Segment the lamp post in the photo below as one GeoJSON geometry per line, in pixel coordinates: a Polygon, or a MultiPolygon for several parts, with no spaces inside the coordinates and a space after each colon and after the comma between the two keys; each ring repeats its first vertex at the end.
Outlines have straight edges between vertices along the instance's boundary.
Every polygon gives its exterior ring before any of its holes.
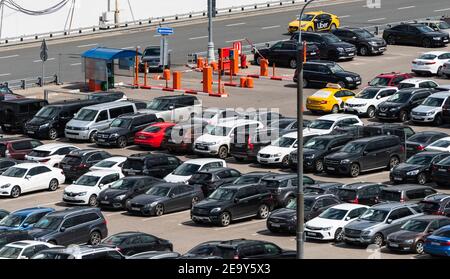
{"type": "Polygon", "coordinates": [[[298,150],[297,154],[298,158],[297,181],[298,186],[297,189],[297,228],[296,232],[297,254],[297,259],[304,259],[304,242],[305,238],[304,233],[304,198],[303,175],[303,110],[303,67],[302,40],[301,19],[305,9],[310,4],[316,0],[308,0],[302,8],[302,9],[298,19],[299,23],[298,32],[299,32],[297,48],[297,113],[298,129],[297,134],[298,150]]]}
{"type": "Polygon", "coordinates": [[[213,2],[212,0],[208,0],[208,45],[207,58],[209,63],[214,62],[215,60],[214,48],[213,35],[213,22],[212,20],[213,16],[213,12],[215,12],[215,10],[213,10],[213,2]]]}

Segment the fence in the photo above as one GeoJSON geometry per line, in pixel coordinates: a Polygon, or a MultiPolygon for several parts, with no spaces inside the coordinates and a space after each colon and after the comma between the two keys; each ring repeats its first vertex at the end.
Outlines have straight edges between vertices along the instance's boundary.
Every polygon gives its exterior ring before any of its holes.
{"type": "MultiPolygon", "coordinates": [[[[13,90],[20,89],[24,89],[33,87],[37,87],[42,85],[42,79],[41,77],[29,77],[31,78],[27,78],[18,80],[14,80],[3,82],[3,84],[7,86],[11,89],[13,90]]],[[[58,83],[58,77],[56,74],[54,75],[44,77],[44,83],[43,85],[54,84],[58,83]]]]}

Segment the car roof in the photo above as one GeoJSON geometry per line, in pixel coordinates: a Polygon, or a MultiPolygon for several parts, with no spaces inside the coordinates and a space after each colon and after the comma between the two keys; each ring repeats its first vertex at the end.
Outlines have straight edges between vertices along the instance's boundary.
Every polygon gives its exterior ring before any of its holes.
{"type": "Polygon", "coordinates": [[[74,147],[78,148],[75,146],[70,144],[60,143],[52,143],[48,144],[45,144],[34,148],[34,150],[45,151],[52,151],[56,150],[60,148],[67,147],[74,147]]]}
{"type": "Polygon", "coordinates": [[[433,81],[434,83],[434,81],[429,79],[413,78],[408,78],[410,79],[406,79],[400,82],[401,83],[413,83],[415,84],[428,81],[433,81]]]}
{"type": "Polygon", "coordinates": [[[263,180],[271,180],[282,181],[287,179],[296,178],[297,176],[297,174],[289,174],[275,173],[271,173],[273,174],[269,174],[263,178],[265,179],[263,180]]]}
{"type": "Polygon", "coordinates": [[[238,246],[251,244],[268,243],[267,241],[259,240],[240,239],[234,239],[230,240],[222,241],[216,246],[220,247],[229,248],[237,248],[238,246]]]}
{"type": "Polygon", "coordinates": [[[312,199],[316,200],[320,198],[327,197],[332,197],[337,199],[337,197],[335,195],[331,194],[324,194],[314,193],[310,193],[312,194],[307,194],[305,195],[305,199],[312,199]]]}
{"type": "Polygon", "coordinates": [[[116,102],[112,102],[97,104],[93,105],[84,107],[83,109],[87,109],[100,110],[113,108],[120,107],[127,105],[135,104],[133,102],[127,101],[114,101],[116,102]]]}
{"type": "Polygon", "coordinates": [[[424,201],[434,201],[441,202],[445,200],[450,199],[450,194],[438,193],[437,194],[433,194],[426,197],[425,197],[424,201]]]}
{"type": "MultiPolygon", "coordinates": [[[[323,65],[332,66],[338,63],[334,62],[335,61],[329,61],[321,60],[319,61],[306,61],[305,64],[318,64],[323,65]]],[[[320,34],[318,33],[310,33],[313,34],[320,34]]],[[[304,31],[303,33],[305,33],[304,31]]]]}
{"type": "Polygon", "coordinates": [[[124,161],[128,158],[124,156],[113,156],[105,159],[104,159],[101,161],[99,162],[106,161],[122,162],[124,161]]]}
{"type": "Polygon", "coordinates": [[[89,245],[80,245],[75,247],[59,248],[52,248],[44,250],[50,252],[66,254],[77,255],[83,255],[90,254],[96,252],[96,253],[106,251],[115,251],[117,250],[111,247],[98,245],[97,246],[89,245]]]}
{"type": "Polygon", "coordinates": [[[120,172],[119,170],[115,170],[113,169],[109,170],[105,169],[106,170],[101,169],[103,170],[98,170],[90,171],[82,175],[85,176],[93,176],[102,177],[111,174],[115,173],[119,173],[120,172]]]}
{"type": "Polygon", "coordinates": [[[432,189],[432,187],[424,185],[407,184],[404,184],[400,185],[395,185],[384,188],[383,191],[403,191],[421,189],[432,189]]]}
{"type": "Polygon", "coordinates": [[[101,152],[103,150],[93,149],[77,149],[79,150],[74,150],[69,153],[68,155],[75,156],[79,156],[81,157],[91,153],[97,152],[101,152]]]}
{"type": "Polygon", "coordinates": [[[351,118],[359,118],[355,115],[347,114],[328,114],[330,115],[325,115],[318,118],[316,119],[321,120],[330,120],[334,121],[342,119],[351,118]]]}
{"type": "Polygon", "coordinates": [[[190,159],[184,162],[185,163],[187,163],[201,165],[213,162],[225,162],[225,161],[221,159],[209,158],[197,158],[195,159],[190,159]]]}
{"type": "Polygon", "coordinates": [[[389,210],[400,207],[409,207],[414,204],[395,202],[387,202],[385,203],[380,203],[372,206],[372,208],[374,208],[384,210],[389,210]]]}
{"type": "Polygon", "coordinates": [[[43,99],[31,98],[17,98],[19,99],[3,100],[0,102],[7,104],[9,103],[14,104],[19,103],[17,104],[28,103],[32,103],[45,101],[47,101],[43,99]]]}
{"type": "Polygon", "coordinates": [[[423,151],[425,152],[420,152],[416,154],[413,155],[416,156],[426,156],[428,155],[435,156],[443,154],[447,154],[449,152],[435,151],[423,151]]]}
{"type": "Polygon", "coordinates": [[[357,190],[368,186],[379,185],[383,186],[383,184],[368,182],[357,182],[355,183],[347,184],[342,186],[341,189],[353,190],[357,190]]]}
{"type": "Polygon", "coordinates": [[[399,139],[399,137],[395,135],[379,135],[377,136],[367,137],[356,139],[351,142],[356,143],[361,143],[370,142],[370,141],[382,139],[391,140],[395,138],[399,139]]]}
{"type": "Polygon", "coordinates": [[[63,217],[80,213],[89,212],[95,212],[101,215],[101,212],[99,208],[85,207],[74,207],[72,208],[68,208],[64,210],[55,211],[48,214],[47,216],[59,217],[63,217]]]}
{"type": "Polygon", "coordinates": [[[449,218],[445,216],[433,215],[420,215],[422,216],[415,217],[411,220],[417,220],[430,221],[443,219],[447,219],[449,218]]]}
{"type": "Polygon", "coordinates": [[[343,204],[338,204],[332,207],[334,209],[351,210],[363,207],[364,208],[368,208],[369,206],[362,205],[360,204],[342,203],[343,204]]]}
{"type": "Polygon", "coordinates": [[[28,208],[17,210],[13,212],[10,213],[14,215],[27,216],[31,214],[43,212],[50,212],[55,210],[53,208],[43,207],[35,207],[31,208],[28,208]]]}
{"type": "Polygon", "coordinates": [[[443,132],[437,131],[420,131],[422,132],[418,132],[412,136],[421,135],[431,135],[429,136],[438,135],[447,135],[448,137],[448,134],[443,132]]]}
{"type": "Polygon", "coordinates": [[[18,241],[7,244],[6,246],[11,247],[17,247],[24,248],[30,246],[45,244],[49,244],[44,242],[33,240],[20,240],[22,241],[18,241]]]}
{"type": "Polygon", "coordinates": [[[394,72],[390,72],[392,73],[382,73],[376,76],[379,77],[387,77],[391,78],[395,77],[400,76],[408,75],[408,73],[394,72]]]}
{"type": "Polygon", "coordinates": [[[143,152],[144,153],[139,153],[133,154],[127,157],[127,158],[132,159],[137,159],[154,158],[170,157],[174,155],[170,155],[172,154],[159,153],[143,152]]]}
{"type": "Polygon", "coordinates": [[[16,165],[13,167],[17,167],[29,169],[34,167],[41,166],[47,166],[41,163],[21,163],[16,165]]]}
{"type": "Polygon", "coordinates": [[[446,98],[450,97],[450,91],[448,92],[438,92],[431,95],[428,97],[437,98],[446,98]]]}
{"type": "Polygon", "coordinates": [[[187,185],[184,183],[178,183],[164,182],[165,181],[158,183],[154,184],[153,188],[154,187],[159,186],[159,187],[163,187],[172,188],[178,187],[182,185],[187,185]]]}
{"type": "Polygon", "coordinates": [[[125,232],[120,232],[113,235],[108,236],[108,238],[114,236],[121,236],[123,237],[128,236],[143,235],[147,235],[147,234],[142,232],[136,231],[123,231],[125,232]]]}
{"type": "Polygon", "coordinates": [[[243,119],[239,118],[240,119],[234,119],[226,121],[220,121],[219,124],[213,126],[229,127],[229,128],[237,126],[239,126],[247,124],[258,124],[261,122],[256,120],[243,119]]]}
{"type": "Polygon", "coordinates": [[[217,168],[209,168],[206,170],[199,171],[196,173],[216,173],[226,170],[230,170],[237,171],[236,169],[227,167],[219,167],[217,168]]]}

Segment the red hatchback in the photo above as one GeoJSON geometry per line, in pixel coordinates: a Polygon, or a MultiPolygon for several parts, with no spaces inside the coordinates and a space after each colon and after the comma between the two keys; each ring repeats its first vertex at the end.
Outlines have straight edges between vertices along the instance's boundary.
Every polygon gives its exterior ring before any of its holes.
{"type": "Polygon", "coordinates": [[[147,127],[143,130],[135,134],[134,143],[138,145],[143,146],[155,148],[160,148],[164,138],[167,129],[173,127],[176,123],[166,122],[159,122],[151,125],[147,127]]]}
{"type": "Polygon", "coordinates": [[[408,73],[403,73],[393,72],[391,73],[386,73],[380,74],[373,79],[373,80],[368,83],[369,86],[390,86],[397,87],[400,82],[406,79],[413,78],[413,75],[408,73]]]}

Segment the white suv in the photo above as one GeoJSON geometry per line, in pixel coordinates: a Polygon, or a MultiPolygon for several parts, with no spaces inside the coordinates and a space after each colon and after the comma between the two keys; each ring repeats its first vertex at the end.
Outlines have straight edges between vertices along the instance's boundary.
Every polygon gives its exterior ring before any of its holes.
{"type": "Polygon", "coordinates": [[[359,118],[359,117],[355,115],[345,114],[333,114],[329,115],[326,115],[313,120],[303,132],[304,137],[308,137],[313,136],[330,134],[333,130],[337,128],[341,128],[351,126],[363,126],[363,122],[359,118]]]}
{"type": "Polygon", "coordinates": [[[400,82],[398,86],[397,85],[398,89],[413,88],[435,88],[440,86],[435,82],[435,81],[427,79],[411,78],[410,79],[406,79],[400,82]]]}
{"type": "Polygon", "coordinates": [[[366,115],[370,118],[374,117],[379,104],[387,100],[391,96],[398,91],[398,87],[374,87],[370,86],[365,88],[353,98],[349,99],[344,105],[344,111],[347,113],[355,113],[359,115],[366,115]]]}
{"type": "Polygon", "coordinates": [[[75,146],[67,144],[55,143],[51,143],[53,144],[48,144],[42,145],[33,149],[29,154],[25,156],[26,160],[38,162],[47,165],[47,166],[58,167],[63,158],[73,150],[79,150],[79,148],[75,146]]]}
{"type": "Polygon", "coordinates": [[[282,136],[275,141],[270,145],[263,148],[258,152],[257,157],[257,161],[261,164],[278,164],[285,168],[289,167],[289,157],[290,153],[294,151],[298,148],[297,137],[297,132],[293,132],[282,136]]]}
{"type": "Polygon", "coordinates": [[[215,168],[228,167],[225,161],[221,159],[209,158],[203,159],[193,159],[186,161],[179,166],[171,173],[167,175],[164,179],[166,182],[177,183],[186,183],[191,178],[193,174],[197,173],[199,171],[215,168]]]}

